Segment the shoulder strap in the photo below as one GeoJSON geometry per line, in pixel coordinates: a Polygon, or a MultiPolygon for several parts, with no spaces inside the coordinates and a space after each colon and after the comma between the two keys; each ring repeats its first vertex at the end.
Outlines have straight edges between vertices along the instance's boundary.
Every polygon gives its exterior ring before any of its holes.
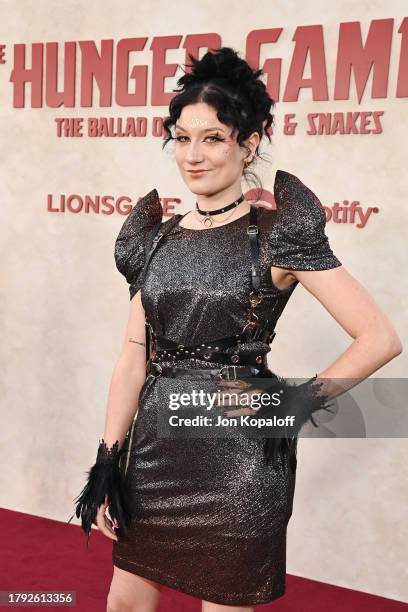
{"type": "Polygon", "coordinates": [[[165,229],[161,229],[161,223],[156,224],[153,229],[149,237],[148,242],[146,246],[146,250],[147,254],[145,259],[145,263],[141,275],[142,280],[144,280],[147,269],[151,259],[160,241],[163,237],[169,233],[172,228],[176,225],[183,215],[179,214],[175,214],[170,220],[165,229]]]}
{"type": "Polygon", "coordinates": [[[250,246],[252,262],[251,279],[252,283],[252,287],[255,292],[259,291],[261,285],[261,281],[259,269],[259,247],[258,236],[257,215],[257,211],[255,207],[251,206],[250,213],[250,224],[247,228],[247,233],[249,234],[250,242],[250,246]]]}
{"type": "MultiPolygon", "coordinates": [[[[250,215],[250,224],[247,229],[250,239],[250,243],[252,263],[252,271],[251,275],[252,285],[252,291],[250,295],[250,312],[254,313],[257,306],[263,298],[259,291],[261,287],[261,281],[259,263],[259,247],[257,219],[257,209],[251,206],[250,215]]],[[[269,329],[269,319],[266,319],[262,327],[256,326],[252,327],[252,330],[248,331],[248,335],[253,341],[258,340],[270,344],[276,335],[275,331],[269,329]]],[[[250,315],[249,321],[252,320],[250,315]]]]}
{"type": "MultiPolygon", "coordinates": [[[[147,254],[145,259],[145,263],[141,275],[142,282],[144,280],[148,266],[155,251],[159,243],[179,221],[184,216],[180,214],[176,214],[169,222],[167,226],[161,231],[161,222],[155,225],[149,236],[146,247],[147,254]]],[[[152,345],[153,345],[153,330],[151,324],[146,317],[146,362],[148,362],[150,358],[152,345]]]]}

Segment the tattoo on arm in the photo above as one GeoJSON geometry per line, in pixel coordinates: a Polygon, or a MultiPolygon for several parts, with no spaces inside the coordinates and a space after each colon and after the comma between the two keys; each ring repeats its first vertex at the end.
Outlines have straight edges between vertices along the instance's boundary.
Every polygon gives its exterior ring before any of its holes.
{"type": "Polygon", "coordinates": [[[144,342],[140,342],[135,340],[131,338],[129,338],[129,342],[131,342],[139,344],[144,347],[145,347],[145,343],[144,342]]]}

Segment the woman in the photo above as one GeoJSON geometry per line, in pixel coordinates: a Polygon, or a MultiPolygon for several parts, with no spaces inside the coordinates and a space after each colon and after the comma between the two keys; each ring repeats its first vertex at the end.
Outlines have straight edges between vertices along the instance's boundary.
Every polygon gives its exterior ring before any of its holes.
{"type": "MultiPolygon", "coordinates": [[[[163,584],[200,598],[205,611],[229,610],[250,611],[257,604],[271,601],[285,594],[286,530],[292,511],[296,472],[296,445],[299,428],[337,392],[328,393],[328,379],[364,379],[402,351],[400,341],[390,322],[359,283],[347,272],[332,251],[325,235],[325,212],[317,196],[294,175],[278,169],[273,186],[277,211],[245,201],[240,187],[244,170],[256,158],[261,139],[273,122],[270,110],[274,103],[256,72],[230,48],[223,48],[196,60],[190,56],[193,70],[178,80],[183,89],[172,99],[165,127],[168,142],[174,138],[176,161],[182,178],[197,200],[196,209],[162,222],[162,209],[156,188],[141,198],[123,224],[115,245],[116,264],[129,284],[131,303],[124,345],[111,382],[104,436],[87,484],[78,500],[77,513],[89,538],[91,521],[113,541],[114,574],[106,607],[110,611],[155,611],[163,584]],[[290,436],[272,437],[160,435],[171,395],[201,389],[211,391],[237,379],[255,389],[254,380],[283,385],[291,400],[282,413],[296,412],[299,419],[290,436]],[[290,386],[265,366],[276,324],[298,282],[312,293],[355,341],[330,367],[303,385],[290,386]],[[324,378],[327,394],[315,394],[324,378]]],[[[271,414],[275,409],[247,409],[247,415],[271,414]]]]}

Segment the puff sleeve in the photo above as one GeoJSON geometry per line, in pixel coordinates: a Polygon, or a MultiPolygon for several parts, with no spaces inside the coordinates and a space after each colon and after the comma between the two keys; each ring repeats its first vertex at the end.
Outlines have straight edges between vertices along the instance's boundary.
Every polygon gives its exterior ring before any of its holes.
{"type": "Polygon", "coordinates": [[[297,176],[282,170],[277,170],[275,178],[274,194],[277,210],[274,224],[268,237],[271,266],[281,267],[294,270],[307,270],[311,271],[331,269],[342,265],[341,261],[334,255],[325,232],[326,220],[325,211],[319,199],[297,176]]]}
{"type": "Polygon", "coordinates": [[[125,220],[115,241],[114,254],[116,266],[119,271],[125,278],[129,286],[130,301],[142,286],[141,275],[145,261],[145,249],[148,235],[154,226],[162,221],[162,215],[163,213],[157,189],[153,189],[139,200],[135,205],[125,220]]]}

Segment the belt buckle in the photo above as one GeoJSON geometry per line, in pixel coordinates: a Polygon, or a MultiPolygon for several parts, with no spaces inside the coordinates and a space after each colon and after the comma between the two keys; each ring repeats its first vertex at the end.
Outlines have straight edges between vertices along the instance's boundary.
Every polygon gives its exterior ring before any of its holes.
{"type": "Polygon", "coordinates": [[[156,362],[155,361],[154,366],[155,368],[158,373],[161,374],[163,370],[162,365],[156,362]]]}
{"type": "Polygon", "coordinates": [[[148,374],[152,374],[153,376],[161,374],[163,370],[162,365],[150,359],[147,365],[147,372],[148,374]]]}
{"type": "Polygon", "coordinates": [[[233,379],[237,379],[236,370],[237,370],[237,366],[233,365],[226,365],[222,367],[217,374],[217,375],[219,378],[220,379],[224,379],[223,370],[227,369],[228,376],[226,378],[227,380],[231,380],[229,368],[233,368],[234,372],[234,374],[233,379]]]}

